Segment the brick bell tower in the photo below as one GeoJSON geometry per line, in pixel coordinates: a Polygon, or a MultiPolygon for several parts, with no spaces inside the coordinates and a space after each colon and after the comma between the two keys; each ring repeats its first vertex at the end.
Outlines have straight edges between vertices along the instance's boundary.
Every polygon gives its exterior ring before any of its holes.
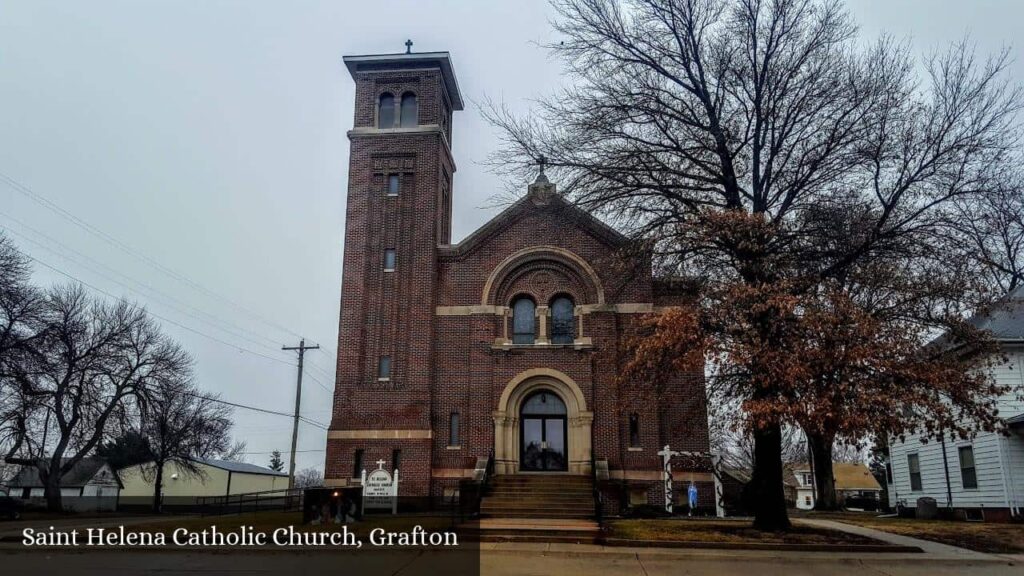
{"type": "Polygon", "coordinates": [[[409,41],[406,53],[344,57],[344,62],[356,84],[354,126],[349,132],[350,154],[336,384],[332,419],[328,436],[325,469],[326,482],[332,486],[357,483],[360,469],[374,470],[381,459],[387,469],[401,469],[401,496],[428,496],[430,490],[432,433],[431,428],[432,337],[434,320],[438,244],[450,244],[452,179],[455,169],[451,151],[451,113],[464,108],[448,52],[412,53],[409,41]]]}

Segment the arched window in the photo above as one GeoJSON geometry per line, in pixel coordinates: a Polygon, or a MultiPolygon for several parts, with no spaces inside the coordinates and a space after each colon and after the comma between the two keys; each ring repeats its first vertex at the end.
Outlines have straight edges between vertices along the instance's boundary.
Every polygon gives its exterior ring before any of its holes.
{"type": "Polygon", "coordinates": [[[540,391],[530,396],[523,404],[521,410],[521,415],[533,415],[537,416],[558,415],[567,415],[567,410],[565,404],[556,394],[548,391],[540,391]]]}
{"type": "Polygon", "coordinates": [[[379,97],[378,120],[378,128],[386,129],[394,127],[395,99],[391,93],[384,93],[379,97]]]}
{"type": "Polygon", "coordinates": [[[400,127],[415,127],[418,123],[418,119],[417,100],[415,94],[408,92],[402,95],[400,109],[400,127]]]}
{"type": "Polygon", "coordinates": [[[575,337],[575,328],[574,305],[572,299],[566,296],[558,296],[552,302],[550,307],[552,323],[551,330],[551,340],[552,344],[573,344],[575,337]]]}
{"type": "Polygon", "coordinates": [[[536,331],[535,304],[533,300],[527,297],[520,297],[514,301],[512,306],[513,318],[513,344],[533,344],[536,336],[536,331]]]}

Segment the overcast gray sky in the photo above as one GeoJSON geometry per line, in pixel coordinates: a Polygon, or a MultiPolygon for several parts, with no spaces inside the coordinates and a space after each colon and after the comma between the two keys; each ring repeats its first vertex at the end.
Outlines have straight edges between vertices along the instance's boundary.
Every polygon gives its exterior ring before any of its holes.
{"type": "MultiPolygon", "coordinates": [[[[339,301],[348,143],[344,132],[351,127],[353,85],[341,62],[342,55],[399,52],[410,37],[416,51],[450,51],[467,106],[454,120],[454,238],[459,240],[495,214],[490,202],[504,184],[479,164],[496,145],[494,133],[481,119],[475,103],[488,96],[525,112],[531,98],[550,92],[560,83],[560,69],[536,43],[553,40],[546,1],[474,2],[457,0],[346,2],[287,1],[88,1],[0,0],[0,172],[102,232],[131,247],[127,251],[82,229],[0,179],[0,225],[26,253],[105,292],[143,302],[196,357],[198,383],[228,400],[288,412],[294,401],[294,356],[279,351],[281,344],[297,345],[299,334],[325,348],[309,354],[302,413],[326,425],[329,421],[339,301]]],[[[918,55],[970,34],[982,53],[1011,47],[1015,80],[1024,82],[1024,53],[1013,37],[1024,18],[1024,1],[1010,0],[848,0],[866,39],[884,32],[911,40],[918,55]]],[[[236,409],[236,437],[248,441],[248,462],[266,465],[271,449],[288,453],[291,425],[289,419],[236,409]]],[[[323,467],[325,431],[303,423],[300,429],[298,467],[323,467]]],[[[39,283],[66,280],[58,273],[37,265],[39,283]]]]}

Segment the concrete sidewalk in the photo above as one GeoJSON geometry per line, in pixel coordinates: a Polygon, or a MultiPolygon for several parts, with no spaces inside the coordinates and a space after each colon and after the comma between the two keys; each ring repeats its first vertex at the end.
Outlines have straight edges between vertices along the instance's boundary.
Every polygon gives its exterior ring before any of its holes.
{"type": "Polygon", "coordinates": [[[906,536],[832,520],[799,518],[794,519],[794,523],[821,528],[834,530],[868,537],[892,544],[919,547],[928,558],[955,561],[1008,561],[1021,562],[1021,555],[998,555],[979,552],[936,542],[906,536]]]}

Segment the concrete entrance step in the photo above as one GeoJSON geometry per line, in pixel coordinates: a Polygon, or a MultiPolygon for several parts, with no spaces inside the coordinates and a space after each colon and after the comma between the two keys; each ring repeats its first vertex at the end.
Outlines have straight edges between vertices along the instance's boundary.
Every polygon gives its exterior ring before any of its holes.
{"type": "Polygon", "coordinates": [[[521,497],[516,497],[505,494],[499,496],[484,496],[483,501],[495,504],[520,504],[524,502],[532,502],[540,504],[565,504],[581,506],[594,505],[594,497],[589,494],[585,496],[559,496],[555,495],[547,496],[540,496],[536,494],[525,495],[521,497]]]}
{"type": "Polygon", "coordinates": [[[570,475],[512,475],[496,476],[492,478],[492,482],[500,484],[509,484],[513,483],[524,484],[557,484],[559,485],[590,484],[591,480],[590,476],[570,475]]]}
{"type": "Polygon", "coordinates": [[[567,511],[556,511],[540,509],[518,510],[501,509],[503,510],[485,511],[481,511],[480,516],[486,518],[533,518],[556,519],[574,519],[589,520],[594,518],[594,513],[591,511],[587,512],[567,511]]]}
{"type": "Polygon", "coordinates": [[[494,517],[496,518],[482,518],[476,528],[481,541],[555,542],[578,543],[594,543],[600,535],[600,526],[592,520],[576,519],[522,518],[494,517]]]}
{"type": "Polygon", "coordinates": [[[592,494],[592,490],[590,486],[573,487],[567,486],[563,487],[555,486],[497,486],[491,485],[490,491],[506,494],[550,494],[555,495],[562,494],[578,496],[592,494]]]}

